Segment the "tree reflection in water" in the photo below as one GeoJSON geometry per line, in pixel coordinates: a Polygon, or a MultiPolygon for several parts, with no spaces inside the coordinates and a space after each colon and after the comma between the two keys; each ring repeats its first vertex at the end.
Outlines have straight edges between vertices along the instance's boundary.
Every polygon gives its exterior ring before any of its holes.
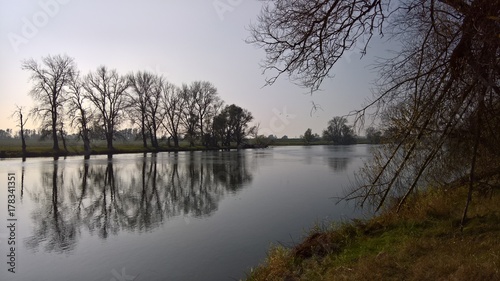
{"type": "Polygon", "coordinates": [[[339,172],[345,171],[347,169],[348,165],[351,161],[351,158],[344,157],[346,158],[329,158],[328,160],[328,164],[330,168],[334,171],[339,172]]]}
{"type": "Polygon", "coordinates": [[[330,146],[325,146],[324,149],[328,151],[327,155],[333,155],[330,157],[325,158],[326,162],[331,169],[336,172],[343,172],[347,170],[348,166],[352,160],[352,155],[354,147],[350,145],[334,145],[330,146]]]}
{"type": "Polygon", "coordinates": [[[42,188],[37,188],[38,193],[29,194],[31,198],[37,205],[37,207],[32,214],[33,224],[34,222],[33,232],[33,236],[26,238],[26,244],[28,248],[37,249],[43,245],[44,251],[49,252],[63,252],[72,250],[76,244],[76,237],[79,230],[77,224],[79,223],[74,218],[71,206],[63,200],[65,196],[63,187],[61,188],[65,181],[63,168],[59,168],[59,160],[54,160],[53,165],[49,166],[42,170],[41,181],[42,188]]]}
{"type": "Polygon", "coordinates": [[[228,152],[208,152],[170,153],[160,159],[157,154],[146,154],[137,160],[120,161],[110,158],[104,161],[83,160],[77,169],[64,164],[64,160],[54,160],[51,166],[44,166],[41,175],[41,186],[26,194],[36,204],[32,213],[33,227],[33,235],[25,240],[27,247],[35,251],[41,248],[45,251],[65,252],[73,250],[82,229],[105,239],[110,235],[117,235],[120,231],[135,232],[152,231],[169,218],[182,215],[197,217],[209,216],[217,210],[219,201],[227,194],[235,193],[252,181],[251,166],[243,151],[230,151],[228,152]]]}

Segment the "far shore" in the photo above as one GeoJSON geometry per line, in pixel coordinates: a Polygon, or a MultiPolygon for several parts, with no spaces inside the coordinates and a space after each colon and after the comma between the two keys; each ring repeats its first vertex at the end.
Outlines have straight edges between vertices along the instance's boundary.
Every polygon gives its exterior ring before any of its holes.
{"type": "Polygon", "coordinates": [[[19,149],[0,150],[0,159],[9,158],[25,158],[48,157],[84,156],[103,155],[131,154],[136,153],[147,153],[170,152],[193,151],[209,151],[226,150],[239,149],[236,147],[224,147],[186,146],[175,147],[161,146],[157,148],[151,147],[144,147],[137,145],[118,145],[114,148],[110,149],[99,147],[93,148],[88,155],[81,147],[69,147],[67,151],[63,149],[58,151],[48,148],[37,148],[33,150],[28,150],[24,153],[19,149]]]}
{"type": "MultiPolygon", "coordinates": [[[[287,141],[279,140],[263,145],[247,144],[237,147],[236,145],[228,147],[208,147],[199,145],[195,146],[191,146],[183,143],[178,147],[163,145],[157,148],[149,146],[144,148],[142,144],[136,141],[132,142],[117,142],[113,149],[107,149],[105,145],[99,144],[93,146],[89,154],[86,154],[81,144],[76,142],[69,144],[66,151],[62,148],[58,151],[52,149],[50,142],[42,142],[34,141],[29,144],[25,153],[23,153],[21,147],[16,143],[11,140],[7,143],[3,143],[0,139],[0,159],[13,158],[57,157],[74,156],[111,155],[133,153],[177,152],[186,151],[208,151],[229,150],[242,149],[263,148],[277,146],[299,146],[322,145],[331,145],[331,143],[320,141],[310,143],[306,143],[299,139],[292,139],[287,141]]],[[[362,141],[358,141],[358,144],[365,143],[362,141]]]]}
{"type": "Polygon", "coordinates": [[[21,150],[11,151],[0,151],[0,159],[5,158],[25,158],[48,157],[82,156],[103,155],[129,154],[136,153],[144,153],[167,152],[194,151],[208,151],[215,150],[232,149],[236,148],[220,148],[200,147],[194,146],[196,147],[177,147],[179,148],[171,147],[164,147],[154,148],[150,147],[146,148],[140,147],[134,148],[130,148],[122,149],[124,148],[105,149],[91,150],[89,155],[83,151],[77,150],[77,151],[68,149],[68,151],[62,150],[56,151],[51,149],[34,151],[28,151],[24,154],[21,150]]]}

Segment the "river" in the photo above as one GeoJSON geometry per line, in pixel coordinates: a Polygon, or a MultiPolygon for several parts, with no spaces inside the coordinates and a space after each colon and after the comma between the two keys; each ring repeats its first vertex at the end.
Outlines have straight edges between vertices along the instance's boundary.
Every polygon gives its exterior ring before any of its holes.
{"type": "Polygon", "coordinates": [[[272,244],[290,246],[297,242],[316,224],[334,221],[345,221],[363,215],[351,204],[337,201],[334,197],[342,195],[357,171],[370,154],[370,146],[366,145],[348,146],[295,146],[248,150],[115,155],[111,158],[104,156],[94,156],[87,160],[82,157],[53,158],[6,159],[0,160],[0,226],[0,269],[0,280],[49,281],[193,280],[238,280],[266,257],[266,252],[272,244]],[[15,187],[8,189],[8,175],[15,176],[15,187]],[[14,252],[14,264],[8,264],[14,252]],[[10,212],[8,205],[14,205],[10,212]]]}

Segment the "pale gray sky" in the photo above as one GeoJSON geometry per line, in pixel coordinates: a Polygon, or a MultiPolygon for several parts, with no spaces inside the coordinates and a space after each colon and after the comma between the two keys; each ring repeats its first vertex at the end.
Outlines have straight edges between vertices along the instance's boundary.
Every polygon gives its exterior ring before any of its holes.
{"type": "MultiPolygon", "coordinates": [[[[323,83],[322,91],[309,96],[306,90],[295,85],[284,77],[272,86],[262,88],[266,79],[259,64],[265,56],[264,51],[244,42],[249,36],[248,25],[257,18],[261,5],[257,0],[149,0],[143,1],[121,0],[26,0],[20,1],[0,0],[0,129],[12,128],[16,130],[14,121],[10,116],[16,105],[32,108],[33,103],[28,93],[31,86],[28,80],[28,73],[20,68],[22,59],[34,58],[38,60],[50,54],[66,54],[74,58],[80,70],[85,74],[101,65],[117,69],[119,73],[126,74],[132,71],[147,70],[162,74],[171,82],[179,85],[197,80],[207,80],[215,85],[226,104],[234,103],[253,112],[256,122],[260,122],[261,133],[278,135],[299,136],[309,127],[318,135],[332,117],[346,114],[359,107],[371,96],[370,87],[377,75],[369,69],[374,56],[381,55],[382,43],[373,47],[365,58],[359,60],[359,52],[352,52],[333,69],[334,78],[323,83]],[[322,109],[310,115],[313,102],[320,105],[322,109]]],[[[35,128],[39,125],[30,123],[28,128],[35,128]]]]}

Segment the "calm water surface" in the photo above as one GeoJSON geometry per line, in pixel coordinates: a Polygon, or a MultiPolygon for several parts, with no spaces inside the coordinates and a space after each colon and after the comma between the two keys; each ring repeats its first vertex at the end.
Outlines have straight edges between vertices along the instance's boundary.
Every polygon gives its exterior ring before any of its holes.
{"type": "Polygon", "coordinates": [[[341,195],[355,172],[369,156],[369,145],[351,146],[276,147],[268,149],[221,152],[192,152],[116,155],[109,159],[105,156],[95,156],[86,161],[81,157],[28,159],[24,162],[14,159],[0,161],[0,215],[2,228],[0,228],[1,280],[43,281],[96,280],[116,281],[129,280],[237,280],[245,277],[245,273],[264,259],[270,245],[279,243],[290,245],[299,240],[314,223],[336,220],[346,220],[360,215],[358,210],[345,203],[336,204],[332,197],[341,195]],[[7,175],[10,171],[17,175],[16,198],[16,274],[7,272],[7,175]]]}

